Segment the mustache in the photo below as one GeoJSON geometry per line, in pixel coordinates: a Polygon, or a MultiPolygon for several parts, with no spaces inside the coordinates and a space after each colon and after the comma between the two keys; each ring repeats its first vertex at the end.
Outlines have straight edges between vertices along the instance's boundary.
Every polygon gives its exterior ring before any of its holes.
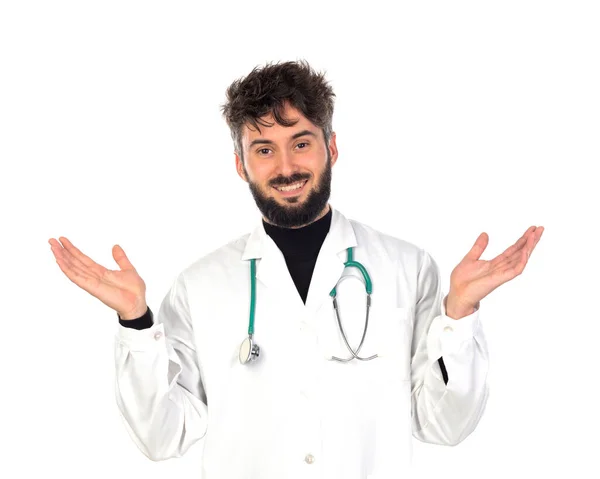
{"type": "Polygon", "coordinates": [[[273,179],[269,182],[269,186],[274,187],[287,186],[297,182],[310,179],[311,176],[308,174],[296,173],[288,177],[279,176],[273,179]]]}

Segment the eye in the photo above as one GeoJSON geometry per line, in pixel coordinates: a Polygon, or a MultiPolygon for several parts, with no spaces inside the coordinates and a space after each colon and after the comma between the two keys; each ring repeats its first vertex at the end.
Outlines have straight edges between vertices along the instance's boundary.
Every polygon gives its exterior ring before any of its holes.
{"type": "MultiPolygon", "coordinates": [[[[307,145],[310,143],[306,142],[301,142],[296,145],[297,146],[303,145],[307,145]]],[[[305,148],[301,148],[299,149],[303,149],[305,148]]]]}
{"type": "Polygon", "coordinates": [[[267,152],[271,150],[268,148],[262,148],[258,150],[258,153],[261,154],[268,154],[263,152],[267,152]]]}

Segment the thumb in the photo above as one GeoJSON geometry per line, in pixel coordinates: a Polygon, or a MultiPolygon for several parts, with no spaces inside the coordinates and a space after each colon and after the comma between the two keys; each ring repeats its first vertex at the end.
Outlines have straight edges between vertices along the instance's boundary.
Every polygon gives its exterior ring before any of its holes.
{"type": "Polygon", "coordinates": [[[135,269],[122,248],[118,244],[113,246],[112,251],[113,257],[121,270],[133,269],[134,271],[135,269]]]}
{"type": "Polygon", "coordinates": [[[486,248],[489,241],[489,236],[484,232],[479,235],[479,236],[471,249],[467,254],[464,259],[474,261],[479,259],[486,248]]]}

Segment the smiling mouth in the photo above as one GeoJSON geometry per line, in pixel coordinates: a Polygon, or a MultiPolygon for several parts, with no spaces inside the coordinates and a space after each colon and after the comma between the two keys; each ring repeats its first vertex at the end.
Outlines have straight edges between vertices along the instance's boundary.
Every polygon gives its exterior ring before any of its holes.
{"type": "Polygon", "coordinates": [[[289,185],[274,187],[277,191],[285,193],[288,192],[292,192],[298,190],[299,190],[305,185],[308,180],[303,180],[289,185]]]}

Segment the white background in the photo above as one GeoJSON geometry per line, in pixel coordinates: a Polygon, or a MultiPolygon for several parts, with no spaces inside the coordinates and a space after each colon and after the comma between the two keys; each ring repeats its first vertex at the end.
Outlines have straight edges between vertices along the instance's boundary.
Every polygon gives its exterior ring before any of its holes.
{"type": "Polygon", "coordinates": [[[337,95],[334,123],[340,157],[333,171],[332,204],[347,216],[426,248],[438,262],[447,292],[450,273],[484,230],[491,239],[482,259],[492,259],[517,240],[530,225],[543,225],[546,229],[523,274],[482,300],[481,316],[491,350],[491,398],[476,432],[455,448],[414,443],[414,463],[421,477],[534,477],[577,470],[577,477],[597,477],[598,417],[598,259],[598,162],[600,158],[600,17],[594,1],[412,2],[407,4],[303,2],[224,2],[200,7],[200,2],[62,1],[45,2],[5,1],[0,8],[0,112],[2,299],[0,476],[15,478],[47,475],[131,478],[198,477],[199,445],[182,458],[154,464],[138,451],[122,424],[114,398],[113,338],[117,328],[116,313],[69,281],[55,262],[47,239],[65,236],[101,265],[117,270],[110,247],[120,243],[148,285],[148,303],[155,312],[176,275],[194,260],[251,229],[260,217],[245,183],[235,174],[232,142],[220,111],[228,84],[268,61],[307,59],[316,70],[325,71],[337,95]]]}

